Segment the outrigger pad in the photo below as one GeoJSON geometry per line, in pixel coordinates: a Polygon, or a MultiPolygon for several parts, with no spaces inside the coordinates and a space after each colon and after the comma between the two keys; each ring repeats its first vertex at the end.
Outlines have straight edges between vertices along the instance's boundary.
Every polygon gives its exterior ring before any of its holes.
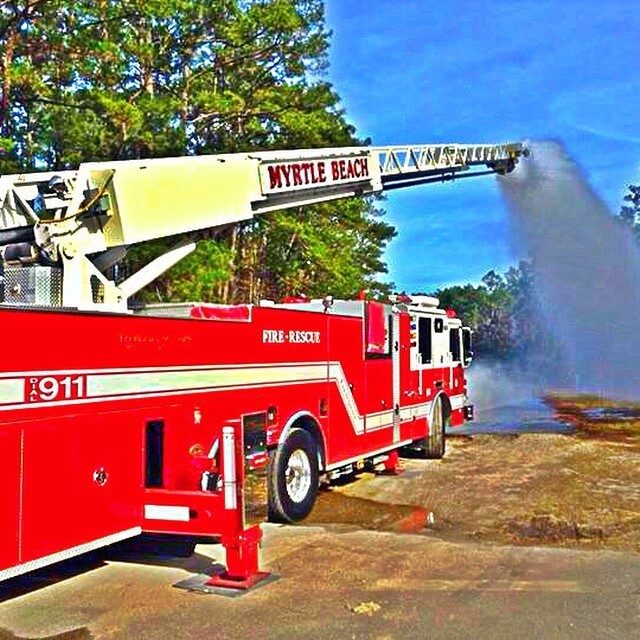
{"type": "Polygon", "coordinates": [[[198,574],[174,584],[175,588],[183,589],[194,592],[226,596],[227,597],[238,597],[251,592],[260,587],[273,582],[279,579],[278,575],[265,572],[259,572],[247,580],[241,581],[235,581],[226,577],[226,567],[219,565],[214,565],[212,569],[212,574],[198,574]]]}

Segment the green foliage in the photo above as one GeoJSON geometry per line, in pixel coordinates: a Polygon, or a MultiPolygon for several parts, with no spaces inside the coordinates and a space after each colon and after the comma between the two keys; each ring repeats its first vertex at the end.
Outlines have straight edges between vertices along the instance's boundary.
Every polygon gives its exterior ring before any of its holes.
{"type": "Polygon", "coordinates": [[[624,201],[630,204],[622,206],[619,214],[619,218],[623,223],[631,228],[637,241],[640,243],[640,185],[629,185],[628,192],[624,197],[624,201]]]}
{"type": "MultiPolygon", "coordinates": [[[[340,107],[338,96],[323,79],[329,41],[322,0],[18,0],[0,4],[0,172],[39,168],[65,169],[86,161],[190,155],[264,149],[337,146],[360,144],[340,107]]],[[[216,235],[143,294],[150,298],[252,301],[267,296],[277,298],[297,290],[312,295],[351,295],[363,287],[379,293],[386,290],[376,277],[387,271],[380,255],[395,231],[383,222],[372,200],[357,200],[332,203],[298,211],[278,212],[216,235]]],[[[167,244],[163,240],[154,246],[133,249],[128,268],[135,269],[167,244]]]]}

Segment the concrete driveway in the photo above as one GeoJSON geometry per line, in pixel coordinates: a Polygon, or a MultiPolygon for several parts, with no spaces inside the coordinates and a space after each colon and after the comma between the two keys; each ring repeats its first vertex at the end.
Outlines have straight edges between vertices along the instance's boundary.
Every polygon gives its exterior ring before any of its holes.
{"type": "Polygon", "coordinates": [[[0,639],[47,638],[82,640],[90,638],[164,639],[191,638],[461,638],[640,638],[640,556],[625,553],[446,542],[423,535],[347,530],[339,526],[297,527],[267,525],[263,553],[263,567],[280,575],[280,579],[239,598],[194,593],[174,588],[173,583],[207,569],[211,562],[225,560],[221,546],[198,546],[197,554],[187,560],[147,558],[137,562],[92,559],[69,563],[0,585],[0,639]]]}

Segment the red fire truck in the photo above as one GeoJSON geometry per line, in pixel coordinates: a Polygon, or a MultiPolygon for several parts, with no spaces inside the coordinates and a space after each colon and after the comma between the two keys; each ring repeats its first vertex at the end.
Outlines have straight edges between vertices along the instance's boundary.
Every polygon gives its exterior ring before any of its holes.
{"type": "Polygon", "coordinates": [[[399,448],[408,447],[430,458],[444,455],[444,425],[457,425],[472,417],[463,370],[471,358],[471,333],[453,313],[439,309],[437,299],[398,297],[387,304],[366,300],[301,299],[233,306],[192,304],[151,306],[132,313],[127,299],[194,248],[196,231],[234,223],[269,210],[488,172],[509,173],[524,150],[520,144],[501,145],[428,145],[408,147],[327,149],[85,164],[75,171],[4,176],[0,178],[0,247],[4,282],[0,312],[4,342],[0,384],[0,581],[142,533],[220,538],[227,551],[227,573],[216,578],[218,584],[246,587],[258,579],[259,522],[267,516],[291,522],[305,518],[313,507],[320,477],[330,480],[365,468],[394,467],[399,448]],[[108,277],[130,245],[169,235],[180,236],[174,248],[119,284],[108,277]]]}

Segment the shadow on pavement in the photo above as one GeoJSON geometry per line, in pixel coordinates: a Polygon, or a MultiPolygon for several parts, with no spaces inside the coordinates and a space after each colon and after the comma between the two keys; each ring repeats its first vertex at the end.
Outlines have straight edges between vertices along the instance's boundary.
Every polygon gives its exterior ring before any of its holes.
{"type": "MultiPolygon", "coordinates": [[[[69,579],[86,572],[105,566],[103,554],[92,552],[36,570],[0,583],[0,603],[69,579]]],[[[4,631],[0,630],[0,640],[5,640],[4,631]]],[[[7,638],[13,638],[10,634],[7,638]]]]}
{"type": "Polygon", "coordinates": [[[5,629],[0,628],[0,640],[92,640],[94,636],[90,632],[86,627],[82,627],[61,633],[49,636],[40,636],[35,637],[19,636],[5,629]]]}
{"type": "MultiPolygon", "coordinates": [[[[7,601],[100,568],[106,566],[109,561],[183,569],[188,572],[196,574],[209,574],[215,571],[212,558],[194,552],[196,541],[191,539],[166,540],[141,536],[139,541],[130,541],[126,544],[119,543],[103,549],[78,556],[25,574],[0,583],[0,603],[7,601]]],[[[7,631],[0,628],[0,640],[18,638],[7,631]]],[[[79,639],[90,636],[59,635],[51,637],[58,639],[79,639]]],[[[198,540],[198,542],[212,542],[212,540],[198,540]]]]}

